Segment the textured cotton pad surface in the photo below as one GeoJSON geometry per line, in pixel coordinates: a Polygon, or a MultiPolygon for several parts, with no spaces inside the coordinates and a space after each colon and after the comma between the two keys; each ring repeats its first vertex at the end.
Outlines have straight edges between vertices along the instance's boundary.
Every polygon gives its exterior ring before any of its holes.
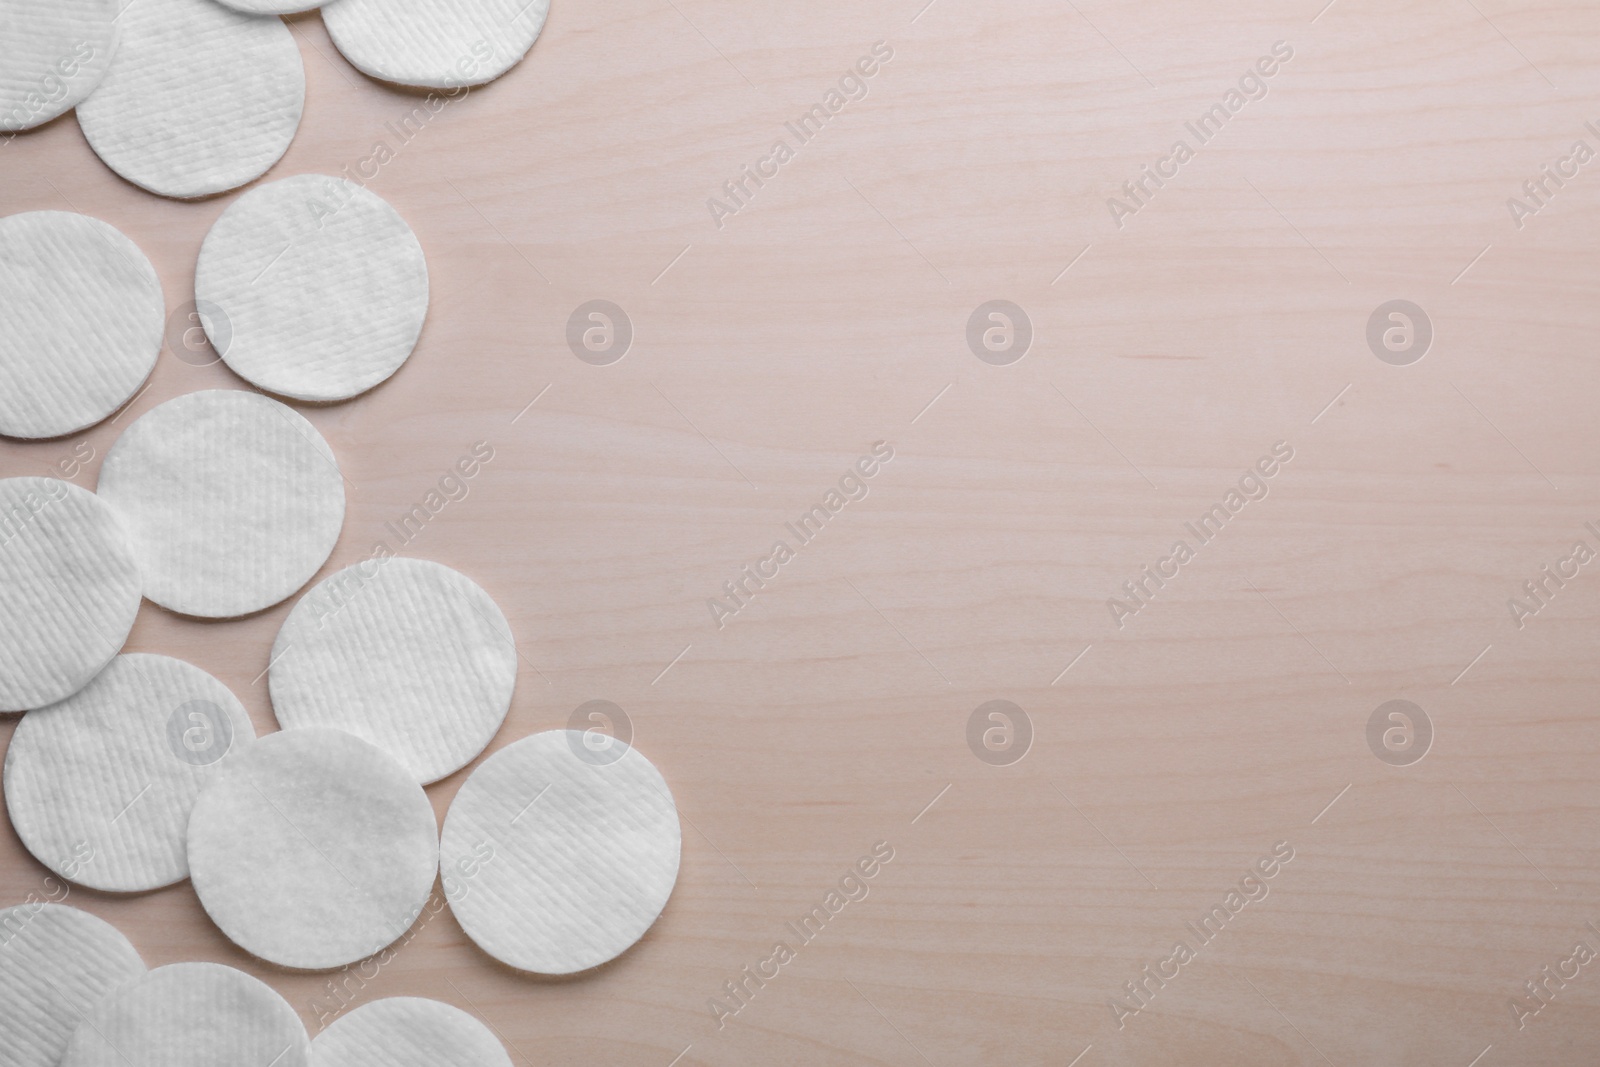
{"type": "Polygon", "coordinates": [[[321,0],[217,0],[225,6],[244,13],[259,15],[299,13],[312,10],[319,6],[321,0]]]}
{"type": "Polygon", "coordinates": [[[0,480],[0,711],[19,711],[54,703],[80,690],[120,651],[139,608],[140,575],[128,534],[118,516],[94,494],[62,480],[40,476],[0,480]]]}
{"type": "Polygon", "coordinates": [[[60,1067],[307,1067],[309,1039],[294,1009],[267,985],[245,973],[220,964],[189,962],[158,967],[106,997],[73,1034],[60,1067]]]}
{"type": "Polygon", "coordinates": [[[165,656],[133,654],[118,656],[82,690],[62,702],[29,712],[17,727],[6,753],[3,778],[6,805],[14,828],[34,857],[61,876],[92,888],[116,892],[143,891],[175,883],[189,874],[184,841],[190,811],[202,785],[254,740],[253,728],[243,706],[224,685],[197,667],[165,656]],[[82,841],[93,842],[93,862],[74,864],[75,848],[82,841]]]}
{"type": "Polygon", "coordinates": [[[548,14],[549,0],[334,0],[322,7],[322,18],[336,47],[353,65],[370,76],[405,85],[444,89],[486,83],[501,75],[522,59],[539,35],[548,14]]]}
{"type": "Polygon", "coordinates": [[[339,967],[375,953],[403,935],[420,914],[433,885],[438,863],[437,829],[431,805],[413,777],[382,750],[351,735],[327,728],[307,728],[264,736],[219,774],[196,801],[187,831],[191,879],[203,907],[228,938],[254,955],[282,966],[310,970],[339,967]]]}
{"type": "Polygon", "coordinates": [[[291,177],[255,188],[238,198],[216,221],[203,242],[196,267],[195,297],[222,310],[211,324],[227,336],[211,336],[214,347],[235,372],[265,390],[303,400],[328,401],[350,398],[389,378],[410,355],[419,335],[428,306],[428,275],[422,249],[408,225],[388,203],[354,183],[339,178],[315,174],[291,177]]]}
{"type": "Polygon", "coordinates": [[[189,615],[212,618],[234,617],[262,610],[285,599],[306,583],[329,557],[342,527],[345,503],[342,479],[333,453],[316,429],[293,409],[253,392],[212,390],[188,394],[159,405],[130,425],[108,452],[99,476],[98,493],[123,518],[144,574],[144,595],[161,606],[189,615]]]}
{"type": "Polygon", "coordinates": [[[104,75],[116,48],[118,0],[0,0],[0,113],[0,132],[29,129],[67,112],[90,94],[104,75]]]}
{"type": "Polygon", "coordinates": [[[45,211],[16,214],[0,219],[0,311],[0,434],[24,438],[48,438],[72,433],[105,419],[133,395],[153,369],[162,341],[165,313],[160,283],[150,263],[134,243],[111,225],[91,217],[67,212],[45,211]]]}
{"type": "Polygon", "coordinates": [[[474,771],[454,798],[444,824],[440,858],[444,871],[472,871],[469,890],[451,895],[449,904],[465,932],[489,955],[517,969],[561,975],[591,968],[616,957],[643,936],[664,908],[678,874],[681,831],[672,795],[657,769],[636,750],[614,740],[604,759],[589,754],[582,731],[555,730],[529,736],[495,753],[474,771]]]}
{"type": "Polygon", "coordinates": [[[423,998],[399,997],[376,1000],[352,1011],[333,1022],[311,1042],[311,1067],[511,1067],[512,1061],[495,1035],[479,1019],[451,1005],[423,998]]]}
{"type": "Polygon", "coordinates": [[[466,765],[488,745],[507,715],[517,672],[517,655],[510,627],[489,594],[460,573],[428,560],[392,558],[362,562],[335,573],[308,592],[288,615],[272,648],[269,686],[275,715],[284,729],[327,725],[357,735],[389,752],[422,783],[435,781],[466,765]]]}
{"type": "Polygon", "coordinates": [[[76,1027],[107,995],[145,974],[144,964],[124,936],[108,923],[75,908],[48,903],[31,903],[0,910],[0,1062],[7,1067],[57,1067],[76,1027]]]}
{"type": "Polygon", "coordinates": [[[132,0],[121,14],[122,37],[114,60],[97,90],[76,109],[79,124],[94,151],[116,174],[154,193],[175,198],[201,197],[236,188],[265,173],[286,151],[300,122],[305,88],[302,60],[288,28],[279,18],[244,15],[210,0],[132,0]]]}

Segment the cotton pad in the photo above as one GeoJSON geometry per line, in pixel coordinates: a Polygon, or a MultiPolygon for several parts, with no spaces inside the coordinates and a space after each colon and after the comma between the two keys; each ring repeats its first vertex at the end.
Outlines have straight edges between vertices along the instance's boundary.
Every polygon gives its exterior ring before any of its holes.
{"type": "MultiPolygon", "coordinates": [[[[0,292],[7,294],[0,306],[0,435],[35,439],[67,435],[104,420],[131,397],[152,371],[161,345],[165,314],[161,288],[155,270],[135,244],[111,225],[89,216],[57,211],[19,213],[0,219],[0,292]]],[[[4,0],[0,0],[0,19],[4,18],[4,0]]]]}
{"type": "Polygon", "coordinates": [[[319,6],[320,0],[217,0],[225,6],[244,13],[260,15],[299,13],[312,10],[319,6]]]}
{"type": "Polygon", "coordinates": [[[422,783],[434,782],[466,765],[488,745],[507,715],[517,673],[517,653],[509,624],[488,594],[464,575],[439,564],[417,559],[389,558],[358,563],[331,576],[306,593],[287,617],[272,648],[269,687],[275,715],[285,729],[327,725],[356,735],[388,751],[422,783]]]}
{"type": "Polygon", "coordinates": [[[342,1016],[317,1035],[311,1045],[311,1067],[511,1067],[512,1062],[498,1039],[481,1021],[466,1012],[442,1002],[422,998],[396,997],[373,1001],[342,1016]]]}
{"type": "Polygon", "coordinates": [[[77,109],[78,122],[92,149],[116,174],[154,193],[175,198],[197,198],[236,188],[265,173],[287,150],[301,118],[305,86],[302,62],[288,27],[278,18],[246,15],[210,0],[134,0],[122,9],[120,46],[101,84],[77,109]]]}
{"type": "Polygon", "coordinates": [[[75,1028],[107,995],[144,975],[146,969],[133,947],[117,929],[87,912],[59,904],[31,903],[0,910],[0,1062],[7,1067],[57,1067],[75,1028]]]}
{"type": "Polygon", "coordinates": [[[73,1033],[60,1067],[307,1067],[309,1039],[294,1009],[270,987],[240,970],[214,963],[188,962],[159,967],[107,996],[73,1033]]]}
{"type": "Polygon", "coordinates": [[[452,802],[444,824],[440,857],[443,870],[472,871],[468,891],[449,895],[450,906],[466,934],[489,955],[513,967],[537,973],[566,974],[591,968],[616,957],[644,935],[663,909],[676,880],[680,855],[680,828],[672,795],[657,769],[635,749],[614,741],[624,751],[612,763],[586,759],[581,731],[557,730],[531,735],[493,754],[470,775],[452,802]]]}
{"type": "Polygon", "coordinates": [[[405,85],[443,89],[488,83],[520,61],[540,34],[548,12],[549,0],[334,0],[322,8],[322,18],[336,47],[356,68],[373,77],[405,85]]]}
{"type": "Polygon", "coordinates": [[[264,609],[288,597],[308,581],[328,558],[342,529],[345,503],[342,478],[332,451],[315,428],[298,413],[278,402],[251,392],[214,390],[186,394],[157,406],[132,423],[108,451],[99,476],[98,493],[124,520],[144,577],[144,596],[173,611],[206,618],[236,617],[264,609]]]}
{"type": "Polygon", "coordinates": [[[189,812],[203,784],[254,740],[254,730],[242,705],[224,685],[202,670],[177,659],[156,655],[119,655],[83,689],[64,701],[29,712],[18,725],[6,753],[3,778],[6,805],[14,828],[31,854],[57,874],[94,889],[116,892],[151,890],[180,881],[189,874],[184,841],[189,812]],[[70,862],[77,842],[93,841],[94,862],[78,866],[70,862]]]}
{"type": "Polygon", "coordinates": [[[102,79],[116,49],[118,0],[0,0],[0,90],[0,132],[30,129],[65,113],[89,95],[102,79]]]}
{"type": "Polygon", "coordinates": [[[360,960],[399,939],[422,912],[437,872],[438,842],[433,809],[415,779],[394,759],[370,743],[337,730],[316,727],[268,734],[227,766],[200,794],[191,814],[187,838],[192,883],[203,907],[221,930],[240,947],[274,964],[308,970],[329,969],[360,960]]]}
{"type": "Polygon", "coordinates": [[[356,396],[391,376],[412,353],[428,307],[428,275],[422,249],[408,225],[388,203],[352,181],[309,173],[266,184],[241,195],[215,222],[203,242],[196,267],[195,299],[224,309],[227,337],[211,336],[214,347],[233,371],[265,390],[302,400],[331,401],[356,396]]]}
{"type": "Polygon", "coordinates": [[[59,478],[23,477],[0,480],[0,710],[17,711],[51,704],[80,690],[120,651],[140,606],[140,574],[126,529],[112,509],[93,494],[59,478]]]}

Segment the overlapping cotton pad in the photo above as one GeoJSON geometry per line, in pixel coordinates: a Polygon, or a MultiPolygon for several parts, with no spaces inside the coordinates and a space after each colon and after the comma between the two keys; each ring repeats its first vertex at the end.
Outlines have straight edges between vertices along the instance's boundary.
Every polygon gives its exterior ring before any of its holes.
{"type": "Polygon", "coordinates": [[[90,94],[102,79],[117,47],[118,0],[0,0],[0,132],[30,129],[67,112],[90,94]]]}
{"type": "Polygon", "coordinates": [[[57,1067],[76,1027],[110,994],[145,974],[145,966],[132,946],[118,930],[93,915],[71,907],[48,903],[30,903],[0,910],[0,1062],[7,1067],[57,1067]]]}
{"type": "Polygon", "coordinates": [[[0,711],[19,711],[54,703],[80,690],[119,652],[132,626],[140,603],[140,574],[128,534],[118,516],[95,495],[64,480],[41,477],[0,479],[0,711]]]}
{"type": "MultiPolygon", "coordinates": [[[[0,354],[0,434],[22,438],[48,438],[72,433],[104,420],[131,397],[152,371],[161,345],[165,315],[161,287],[154,269],[138,247],[118,230],[97,218],[67,212],[44,211],[15,214],[0,219],[0,354]]],[[[4,0],[0,0],[0,21],[5,18],[4,0]]]]}
{"type": "Polygon", "coordinates": [[[326,725],[350,732],[388,751],[422,783],[434,782],[467,764],[487,746],[507,715],[517,673],[517,653],[509,624],[488,594],[464,575],[434,562],[405,558],[366,561],[341,570],[312,588],[288,615],[272,648],[269,684],[275,715],[285,729],[326,725]]]}
{"type": "Polygon", "coordinates": [[[548,14],[549,0],[334,0],[322,7],[322,18],[336,47],[354,66],[373,77],[405,85],[443,89],[486,83],[503,74],[523,58],[539,35],[548,14]]]}
{"type": "Polygon", "coordinates": [[[144,596],[173,611],[208,618],[235,617],[262,610],[287,598],[308,581],[328,558],[342,529],[345,502],[341,475],[331,449],[310,422],[285,405],[251,392],[212,390],[184,395],[155,407],[129,426],[108,452],[99,476],[98,493],[123,518],[144,575],[144,596]]]}
{"type": "Polygon", "coordinates": [[[311,1045],[311,1067],[511,1067],[512,1062],[501,1043],[483,1022],[466,1012],[445,1003],[424,998],[396,997],[373,1001],[342,1016],[315,1037],[311,1045]]]}
{"type": "Polygon", "coordinates": [[[189,872],[200,902],[219,928],[236,944],[259,957],[282,966],[310,970],[339,967],[371,955],[402,936],[421,913],[438,870],[438,839],[433,810],[417,781],[392,757],[355,736],[328,728],[304,728],[264,736],[221,772],[196,800],[188,828],[189,872]]]}
{"type": "Polygon", "coordinates": [[[233,371],[265,390],[302,400],[331,401],[356,396],[391,376],[409,356],[418,338],[428,306],[428,275],[422,249],[408,225],[388,203],[354,183],[335,177],[309,173],[266,184],[245,193],[217,219],[203,242],[196,267],[195,298],[222,309],[227,337],[211,337],[214,346],[233,371]]]}
{"type": "Polygon", "coordinates": [[[586,758],[581,731],[557,730],[531,735],[495,753],[474,771],[454,798],[444,824],[440,855],[443,869],[473,870],[469,890],[450,895],[450,906],[467,935],[488,954],[513,967],[537,973],[564,974],[592,968],[617,956],[641,938],[662,911],[676,880],[680,855],[680,827],[672,794],[656,768],[635,749],[624,745],[620,756],[609,762],[586,758]]]}
{"type": "Polygon", "coordinates": [[[135,0],[124,7],[120,20],[122,33],[117,53],[101,84],[77,109],[78,121],[93,150],[116,174],[152,192],[177,199],[202,197],[238,187],[265,173],[287,150],[301,118],[305,87],[303,64],[290,31],[279,18],[246,15],[210,0],[135,0]]]}
{"type": "Polygon", "coordinates": [[[12,825],[30,852],[55,873],[92,888],[116,892],[144,891],[168,885],[188,876],[184,836],[191,808],[203,784],[254,740],[254,730],[242,705],[224,685],[197,667],[162,655],[130,654],[117,657],[85,687],[64,701],[29,712],[18,725],[6,753],[2,783],[12,825]],[[92,841],[96,853],[91,863],[75,864],[75,847],[82,841],[92,841]]]}
{"type": "Polygon", "coordinates": [[[74,1032],[60,1067],[308,1067],[309,1039],[294,1009],[266,984],[234,968],[212,963],[188,962],[158,967],[106,997],[74,1032]]]}

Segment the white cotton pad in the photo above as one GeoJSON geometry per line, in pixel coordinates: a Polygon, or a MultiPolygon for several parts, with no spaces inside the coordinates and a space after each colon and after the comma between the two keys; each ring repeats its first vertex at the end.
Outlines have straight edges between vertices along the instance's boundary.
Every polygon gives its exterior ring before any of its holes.
{"type": "Polygon", "coordinates": [[[0,480],[0,711],[19,711],[54,703],[80,690],[119,652],[133,624],[140,602],[140,574],[130,539],[120,518],[96,495],[58,478],[23,477],[0,480]]]}
{"type": "Polygon", "coordinates": [[[191,814],[187,838],[192,883],[203,907],[220,929],[239,946],[270,963],[306,970],[335,968],[367,957],[401,937],[419,916],[431,890],[438,866],[437,828],[430,803],[413,776],[382,750],[352,735],[328,728],[306,728],[264,736],[225,768],[200,795],[191,814]]]}
{"type": "Polygon", "coordinates": [[[30,129],[65,113],[89,95],[102,79],[116,49],[118,0],[0,0],[0,132],[30,129]]]}
{"type": "Polygon", "coordinates": [[[108,451],[99,476],[98,493],[123,518],[144,576],[144,596],[170,610],[205,618],[235,617],[266,609],[291,595],[312,577],[332,552],[343,524],[345,502],[342,477],[331,449],[314,427],[297,412],[278,402],[251,392],[214,390],[186,394],[155,407],[130,425],[108,451]]]}
{"type": "Polygon", "coordinates": [[[8,1067],[58,1067],[75,1027],[108,995],[145,974],[145,966],[131,944],[116,928],[87,912],[57,904],[31,903],[0,910],[0,1063],[8,1067]]]}
{"type": "Polygon", "coordinates": [[[352,397],[389,378],[412,353],[428,308],[428,274],[421,246],[407,224],[387,202],[349,180],[310,173],[266,184],[245,193],[222,213],[205,238],[196,265],[195,298],[221,309],[227,336],[210,339],[232,370],[264,390],[302,400],[331,401],[352,397]]]}
{"type": "Polygon", "coordinates": [[[120,15],[122,37],[115,58],[98,88],[77,109],[78,122],[92,149],[116,174],[154,193],[175,198],[203,197],[238,187],[265,173],[285,152],[300,122],[306,86],[301,58],[288,27],[278,18],[246,15],[209,0],[131,0],[120,15]]]}
{"type": "Polygon", "coordinates": [[[342,1016],[317,1035],[311,1045],[311,1067],[512,1067],[512,1061],[495,1035],[478,1018],[448,1004],[424,998],[396,997],[373,1001],[342,1016]]]}
{"type": "Polygon", "coordinates": [[[6,754],[3,777],[6,805],[13,825],[29,852],[57,874],[91,888],[114,892],[146,891],[175,883],[189,875],[184,840],[190,811],[202,785],[254,740],[254,730],[242,705],[224,685],[197,667],[162,655],[130,654],[117,657],[84,688],[64,701],[29,712],[17,726],[6,754]],[[78,842],[92,841],[95,853],[92,863],[72,863],[78,842]]]}
{"type": "Polygon", "coordinates": [[[258,15],[285,14],[299,13],[312,10],[320,5],[320,0],[216,0],[225,6],[244,13],[258,15]]]}
{"type": "Polygon", "coordinates": [[[294,1009],[270,987],[242,971],[216,963],[184,962],[156,968],[106,997],[73,1033],[60,1067],[308,1067],[309,1039],[294,1009]]]}
{"type": "Polygon", "coordinates": [[[588,756],[582,731],[557,730],[531,735],[495,753],[471,774],[452,802],[444,824],[440,855],[442,870],[470,872],[469,890],[451,895],[450,906],[466,934],[489,955],[513,967],[546,975],[584,971],[616,957],[643,936],[666,904],[678,873],[681,837],[674,799],[657,769],[637,751],[616,740],[604,760],[588,756]]]}
{"type": "Polygon", "coordinates": [[[423,783],[433,782],[463,767],[486,748],[507,715],[517,673],[517,655],[511,628],[490,596],[464,575],[434,562],[405,558],[365,561],[339,571],[310,590],[288,615],[272,648],[269,684],[274,713],[284,729],[323,725],[347,731],[385,749],[423,783]]]}
{"type": "Polygon", "coordinates": [[[336,47],[353,66],[373,77],[404,85],[443,89],[487,83],[503,74],[523,58],[539,35],[548,14],[549,0],[334,0],[322,8],[322,18],[336,47]]]}
{"type": "Polygon", "coordinates": [[[34,439],[67,435],[104,420],[131,397],[153,370],[161,345],[165,315],[162,291],[155,270],[135,244],[118,230],[99,219],[67,212],[42,211],[16,214],[0,219],[0,304],[0,435],[34,439]]]}

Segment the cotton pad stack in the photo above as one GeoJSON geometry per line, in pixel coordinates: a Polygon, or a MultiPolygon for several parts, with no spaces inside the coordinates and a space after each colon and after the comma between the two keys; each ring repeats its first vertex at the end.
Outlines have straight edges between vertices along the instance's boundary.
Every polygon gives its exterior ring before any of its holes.
{"type": "MultiPolygon", "coordinates": [[[[467,934],[489,956],[521,971],[568,975],[611,961],[641,939],[663,911],[679,872],[681,834],[674,799],[659,771],[624,742],[597,748],[579,731],[549,731],[509,743],[464,778],[441,831],[424,787],[464,770],[490,748],[510,712],[520,661],[512,626],[485,588],[445,564],[378,553],[315,582],[341,542],[348,481],[332,448],[306,416],[280,401],[345,402],[394,379],[416,347],[429,310],[429,269],[417,235],[389,202],[346,178],[303,173],[257,186],[220,210],[195,258],[194,307],[222,362],[250,387],[187,392],[130,418],[105,454],[94,493],[57,477],[0,479],[0,712],[20,712],[0,774],[7,812],[22,843],[47,870],[53,898],[0,911],[0,1065],[7,1067],[511,1067],[504,1047],[481,1021],[447,1004],[414,998],[378,999],[345,1014],[312,1043],[291,1006],[258,978],[216,963],[180,962],[148,971],[127,938],[98,918],[61,904],[71,883],[108,893],[152,893],[189,878],[201,907],[230,942],[268,966],[329,971],[377,957],[416,927],[444,862],[446,898],[467,934]],[[279,731],[260,737],[236,694],[201,667],[163,655],[122,652],[143,598],[196,624],[266,612],[307,589],[260,657],[279,731]]],[[[0,131],[30,130],[72,109],[91,150],[120,177],[158,196],[190,201],[239,189],[266,174],[290,148],[304,108],[306,72],[284,14],[312,9],[307,0],[0,0],[0,131]]],[[[0,219],[0,435],[33,441],[79,433],[137,402],[154,371],[167,317],[158,272],[131,239],[107,222],[73,212],[39,211],[0,219]]],[[[321,16],[340,54],[372,78],[456,94],[505,74],[528,53],[546,22],[549,0],[332,0],[321,16]]]]}

